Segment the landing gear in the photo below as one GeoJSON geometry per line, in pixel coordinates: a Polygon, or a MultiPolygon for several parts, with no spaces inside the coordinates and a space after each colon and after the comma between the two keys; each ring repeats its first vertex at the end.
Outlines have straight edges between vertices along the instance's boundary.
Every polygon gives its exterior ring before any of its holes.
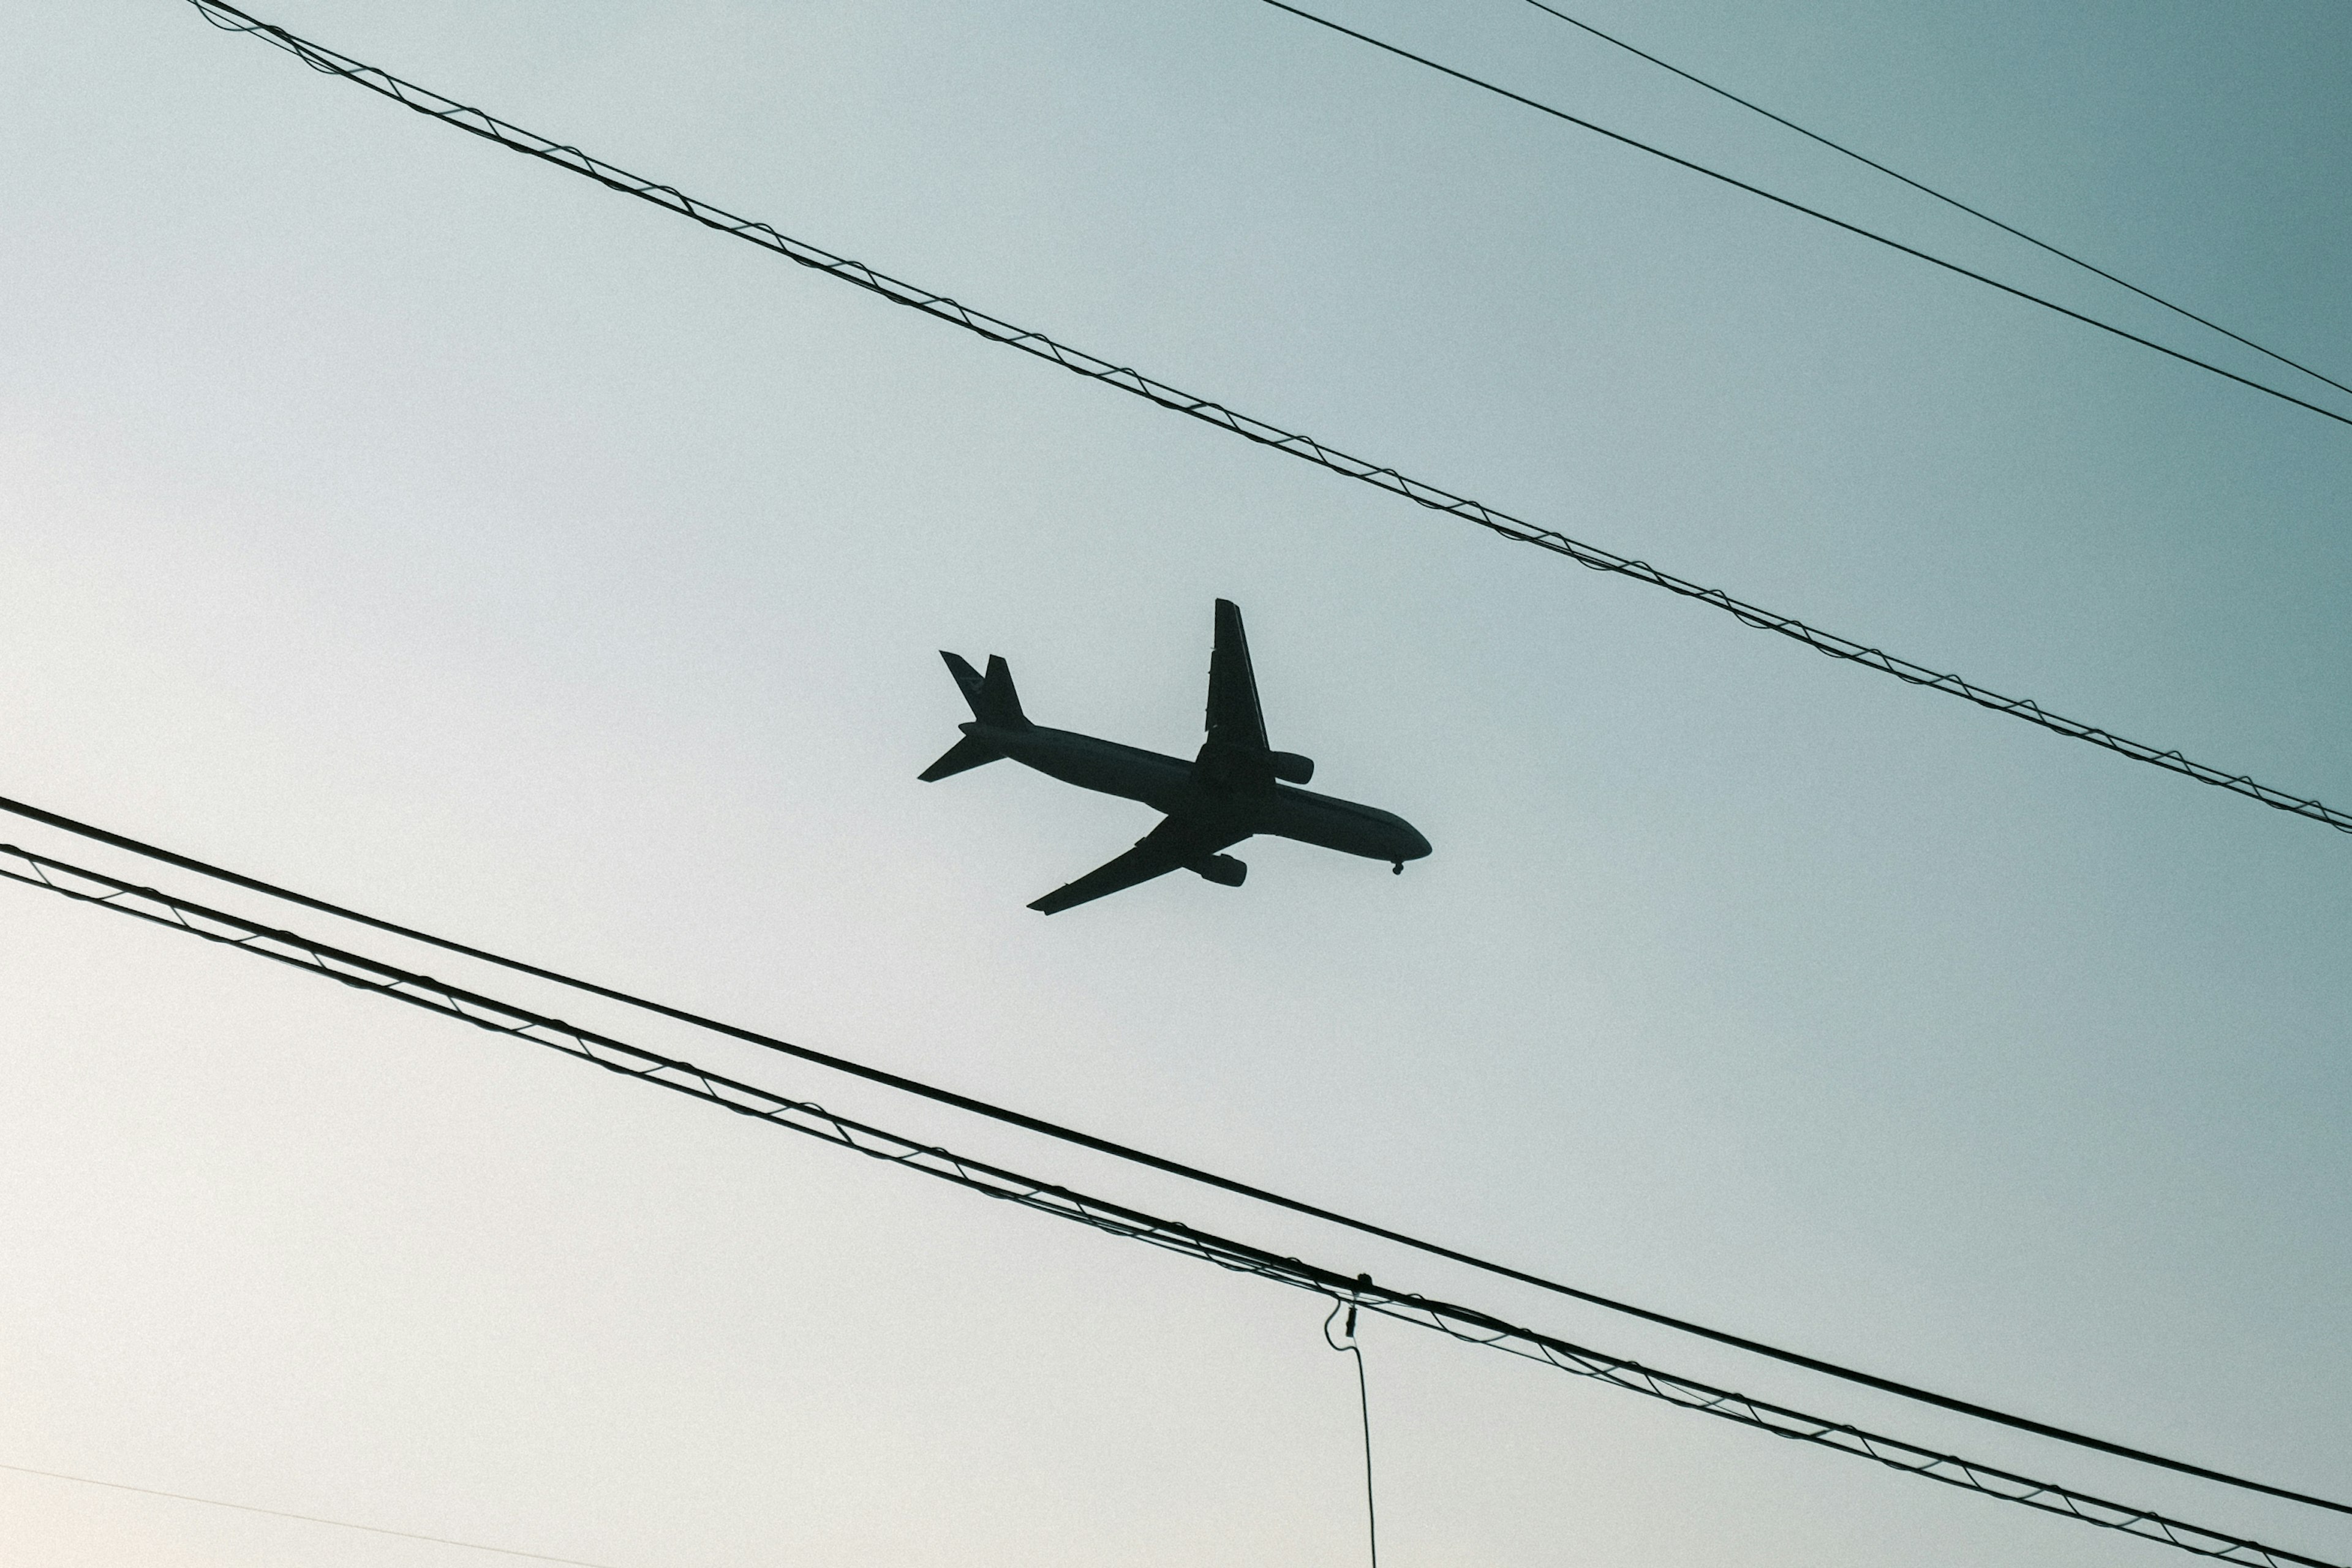
{"type": "Polygon", "coordinates": [[[1400,860],[1392,863],[1392,874],[1401,876],[1403,868],[1403,862],[1400,860]]]}

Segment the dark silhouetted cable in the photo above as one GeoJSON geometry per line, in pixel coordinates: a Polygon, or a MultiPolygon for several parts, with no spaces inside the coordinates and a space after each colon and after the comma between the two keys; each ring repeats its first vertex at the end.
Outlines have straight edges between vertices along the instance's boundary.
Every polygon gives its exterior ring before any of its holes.
{"type": "MultiPolygon", "coordinates": [[[[1363,1352],[1357,1338],[1359,1307],[1356,1299],[1335,1299],[1331,1312],[1325,1321],[1321,1331],[1326,1342],[1333,1350],[1352,1354],[1358,1377],[1364,1456],[1369,1560],[1371,1568],[1377,1568],[1378,1561],[1373,1455],[1369,1419],[1369,1395],[1363,1352]],[[1344,1308],[1346,1314],[1345,1342],[1332,1337],[1331,1326],[1344,1308]]],[[[1359,1291],[1369,1292],[1372,1287],[1370,1276],[1359,1276],[1359,1291]]]]}
{"type": "Polygon", "coordinates": [[[1480,1310],[1375,1287],[1368,1275],[1351,1276],[956,1153],[472,991],[12,846],[0,844],[0,877],[258,956],[489,1031],[548,1047],[608,1070],[1021,1206],[1309,1291],[1689,1409],[1995,1498],[2252,1568],[2343,1568],[2336,1564],[2139,1509],[1669,1373],[1509,1322],[1480,1310]]]}
{"type": "Polygon", "coordinates": [[[2352,816],[2255,781],[2044,710],[2032,700],[2007,697],[1882,650],[1732,597],[1632,558],[1592,545],[1209,400],[929,291],[607,163],[256,19],[224,0],[189,0],[214,25],[262,39],[322,73],[350,80],[421,114],[648,203],[900,305],[1223,430],[1518,542],[1561,554],[1591,569],[1622,575],[1727,613],[1750,627],[1774,632],[1824,654],[1946,694],[2352,834],[2352,816]]]}
{"type": "MultiPolygon", "coordinates": [[[[1277,9],[1450,78],[1590,132],[1927,263],[2348,426],[2352,426],[2352,416],[2326,407],[1954,262],[1590,121],[1574,114],[1281,0],[1263,0],[1277,9]]],[[[207,5],[212,0],[193,0],[207,5]]]]}
{"type": "Polygon", "coordinates": [[[1532,7],[1892,179],[2142,298],[2336,390],[2352,395],[2351,387],[2058,247],[1683,68],[1541,0],[1525,0],[1532,7]]]}
{"type": "MultiPolygon", "coordinates": [[[[902,1076],[362,913],[1,796],[0,811],[257,893],[656,1015],[1179,1178],[1333,1225],[1611,1311],[1862,1386],[2061,1442],[2207,1480],[2350,1515],[2352,1506],[2208,1468],[1897,1382],[1609,1298],[1192,1166],[902,1076]]],[[[0,853],[26,854],[1,845],[0,853]]]]}
{"type": "Polygon", "coordinates": [[[575,1568],[605,1568],[602,1564],[579,1560],[299,1513],[11,1464],[0,1463],[0,1470],[277,1518],[441,1545],[575,1568]]]}

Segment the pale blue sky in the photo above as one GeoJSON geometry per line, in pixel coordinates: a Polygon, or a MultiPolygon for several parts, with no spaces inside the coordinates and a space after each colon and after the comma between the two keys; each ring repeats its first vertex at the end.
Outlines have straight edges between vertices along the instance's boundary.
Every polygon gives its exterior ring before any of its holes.
{"type": "MultiPolygon", "coordinates": [[[[102,0],[14,17],[0,80],[0,258],[16,308],[0,315],[0,794],[1089,1129],[1734,1331],[2305,1489],[2347,1493],[2352,840],[1853,668],[1223,437],[403,112],[162,0],[102,0]],[[919,785],[963,712],[934,649],[1007,656],[1034,718],[1173,752],[1196,742],[1213,596],[1245,607],[1274,741],[1318,759],[1318,785],[1403,813],[1437,850],[1407,871],[1260,842],[1240,892],[1174,878],[1047,921],[1024,903],[1125,847],[1149,816],[1005,766],[919,785]]],[[[1245,0],[1107,5],[309,4],[268,13],[324,42],[921,284],[1609,547],[2144,740],[2348,805],[2347,431],[1373,55],[1245,0]]],[[[0,1459],[615,1564],[1361,1562],[1355,1388],[1310,1300],[991,1206],[499,1042],[23,891],[0,889],[10,1093],[0,1097],[0,1459]]],[[[2349,380],[2352,11],[2332,5],[1639,6],[1580,14],[2349,380]]],[[[2133,1564],[2164,1554],[1377,1323],[1366,1331],[1391,1563],[2133,1564]]],[[[2352,1531],[1906,1411],[919,1109],[788,1064],[352,935],[353,943],[1053,1176],[1749,1389],[2342,1559],[2352,1531]]],[[[1505,0],[1441,8],[1330,0],[1333,14],[2189,346],[2212,345],[1505,0]]],[[[437,1565],[467,1555],[0,1474],[0,1528],[26,1564],[437,1565]]],[[[16,843],[123,864],[15,826],[16,843]]]]}

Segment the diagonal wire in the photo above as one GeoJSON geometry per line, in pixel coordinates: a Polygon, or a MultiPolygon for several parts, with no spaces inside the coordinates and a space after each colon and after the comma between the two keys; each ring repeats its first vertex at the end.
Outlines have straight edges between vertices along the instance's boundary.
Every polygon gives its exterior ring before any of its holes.
{"type": "Polygon", "coordinates": [[[2352,416],[2335,411],[2048,299],[1606,127],[1282,0],[1262,0],[1275,8],[1475,88],[1585,130],[1969,279],[2351,427],[2352,416]]]}
{"type": "Polygon", "coordinates": [[[2218,1471],[1870,1373],[1617,1300],[940,1087],[375,917],[0,796],[0,811],[257,893],[649,1013],[1160,1173],[1314,1219],[1598,1308],[1740,1351],[1921,1404],[2132,1461],[2350,1516],[2352,1505],[2218,1471]]]}
{"type": "Polygon", "coordinates": [[[1680,68],[1542,0],[1525,0],[1536,9],[1891,178],[2175,313],[2339,391],[2352,394],[2351,387],[2058,247],[1731,91],[1680,68]]]}
{"type": "Polygon", "coordinates": [[[2125,1504],[1680,1376],[1513,1323],[1481,1310],[1378,1287],[1365,1275],[1353,1276],[979,1161],[497,999],[9,845],[0,845],[0,877],[228,947],[513,1038],[1025,1208],[1323,1296],[1471,1343],[1507,1352],[1625,1391],[1960,1489],[2248,1568],[2345,1568],[2324,1560],[2125,1504]]]}
{"type": "Polygon", "coordinates": [[[574,1568],[605,1568],[589,1562],[453,1539],[192,1495],[1,1462],[0,1470],[277,1518],[333,1527],[574,1568]]]}
{"type": "Polygon", "coordinates": [[[1348,1229],[1598,1308],[1895,1396],[2143,1464],[2340,1513],[2352,1514],[2352,1505],[2288,1489],[2125,1446],[1755,1341],[1549,1279],[1126,1145],[852,1060],[410,928],[251,878],[0,796],[0,809],[120,849],[297,905],[656,1015],[1167,1174],[1348,1229]]]}
{"type": "Polygon", "coordinates": [[[1561,554],[1590,569],[1622,575],[1727,613],[1749,627],[1774,632],[1822,653],[1978,705],[2351,834],[2352,816],[2321,803],[2042,709],[2031,699],[2012,698],[1688,581],[1648,563],[1579,540],[1175,387],[895,278],[604,162],[252,17],[226,0],[189,0],[215,26],[260,38],[321,72],[357,83],[415,111],[755,245],[813,270],[1234,435],[1521,542],[1561,554]]]}

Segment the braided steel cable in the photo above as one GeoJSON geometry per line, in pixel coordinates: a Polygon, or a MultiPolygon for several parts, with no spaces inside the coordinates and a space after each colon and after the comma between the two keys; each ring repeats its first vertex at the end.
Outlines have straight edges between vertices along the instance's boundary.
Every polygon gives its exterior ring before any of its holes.
{"type": "Polygon", "coordinates": [[[236,887],[664,1017],[1016,1128],[1363,1235],[1677,1332],[1921,1404],[2145,1465],[2350,1516],[2352,1504],[2252,1480],[1913,1385],[1624,1301],[917,1079],[367,914],[2,796],[0,810],[76,836],[236,887]]]}
{"type": "Polygon", "coordinates": [[[218,943],[488,1030],[541,1046],[609,1070],[1023,1207],[1318,1295],[1689,1410],[1883,1465],[1905,1473],[2248,1568],[2347,1568],[2318,1558],[2283,1549],[1706,1384],[1514,1324],[1480,1310],[1378,1287],[1365,1275],[1351,1276],[964,1156],[497,999],[10,845],[0,845],[0,877],[218,943]]]}
{"type": "Polygon", "coordinates": [[[322,73],[354,82],[410,110],[764,248],[805,268],[1241,437],[1524,543],[1558,553],[1592,570],[1628,577],[1729,614],[1748,626],[1789,637],[1822,654],[1951,696],[2351,834],[2352,815],[2236,773],[2048,711],[2030,699],[2012,698],[1694,583],[1639,560],[1593,545],[1202,397],[902,280],[593,157],[253,17],[225,0],[188,0],[214,26],[267,41],[322,73]]]}

